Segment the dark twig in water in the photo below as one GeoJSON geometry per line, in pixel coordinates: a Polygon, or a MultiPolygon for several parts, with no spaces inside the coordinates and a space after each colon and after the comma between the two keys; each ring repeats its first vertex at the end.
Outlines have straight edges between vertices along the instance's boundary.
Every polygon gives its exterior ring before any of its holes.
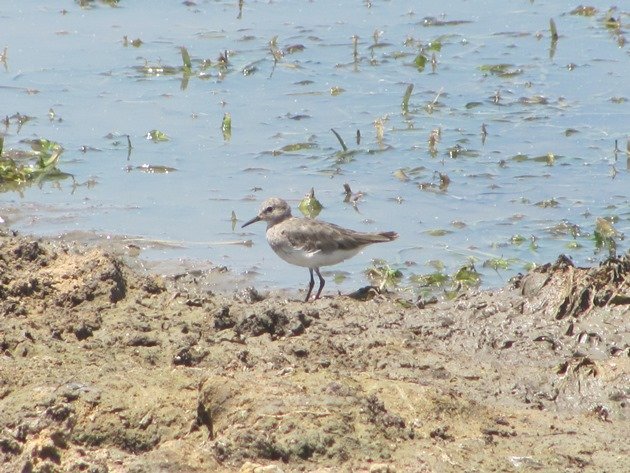
{"type": "Polygon", "coordinates": [[[339,142],[344,152],[347,152],[348,150],[348,149],[344,141],[340,135],[332,128],[331,129],[332,133],[335,135],[339,142]]]}
{"type": "Polygon", "coordinates": [[[127,161],[131,160],[130,159],[131,151],[133,148],[130,138],[130,135],[126,134],[128,135],[125,135],[127,139],[128,145],[128,150],[127,161]]]}

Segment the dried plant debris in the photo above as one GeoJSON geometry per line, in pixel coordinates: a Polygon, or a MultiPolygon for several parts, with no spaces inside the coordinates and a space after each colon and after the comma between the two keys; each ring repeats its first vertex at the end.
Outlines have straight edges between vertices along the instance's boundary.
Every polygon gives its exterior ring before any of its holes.
{"type": "Polygon", "coordinates": [[[601,307],[630,304],[630,253],[621,257],[609,258],[597,267],[588,269],[576,268],[571,259],[562,254],[554,264],[547,264],[534,269],[529,275],[515,278],[516,285],[524,289],[524,293],[530,293],[532,280],[538,279],[538,275],[545,275],[544,280],[536,286],[535,294],[539,293],[546,287],[553,288],[559,295],[557,302],[552,305],[552,310],[556,319],[563,319],[569,317],[578,318],[584,316],[596,307],[601,307]]]}

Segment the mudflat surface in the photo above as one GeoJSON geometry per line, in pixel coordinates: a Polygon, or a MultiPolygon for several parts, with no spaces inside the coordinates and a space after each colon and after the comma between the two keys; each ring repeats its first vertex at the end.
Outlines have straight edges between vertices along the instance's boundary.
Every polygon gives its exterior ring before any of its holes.
{"type": "Polygon", "coordinates": [[[100,247],[41,240],[5,233],[0,236],[0,471],[5,472],[174,472],[351,471],[355,472],[630,471],[630,340],[630,259],[611,260],[594,269],[579,269],[563,258],[520,278],[501,290],[468,293],[455,300],[422,306],[400,294],[380,294],[365,302],[342,296],[329,296],[310,304],[249,290],[231,294],[210,292],[203,273],[166,279],[132,270],[125,258],[100,247]]]}

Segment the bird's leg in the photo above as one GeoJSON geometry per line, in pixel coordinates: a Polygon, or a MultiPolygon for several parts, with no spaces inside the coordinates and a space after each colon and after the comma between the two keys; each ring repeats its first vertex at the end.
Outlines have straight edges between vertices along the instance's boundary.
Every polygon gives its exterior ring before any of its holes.
{"type": "MultiPolygon", "coordinates": [[[[313,269],[311,268],[309,268],[310,278],[309,286],[307,294],[305,300],[306,303],[309,300],[314,284],[313,269]]],[[[319,271],[317,269],[318,273],[319,275],[319,271]]]]}
{"type": "MultiPolygon", "coordinates": [[[[315,271],[319,278],[320,284],[318,291],[316,295],[315,299],[318,299],[324,287],[325,283],[325,281],[320,272],[319,268],[315,268],[315,271]]],[[[311,272],[311,276],[312,278],[312,274],[311,272]]]]}

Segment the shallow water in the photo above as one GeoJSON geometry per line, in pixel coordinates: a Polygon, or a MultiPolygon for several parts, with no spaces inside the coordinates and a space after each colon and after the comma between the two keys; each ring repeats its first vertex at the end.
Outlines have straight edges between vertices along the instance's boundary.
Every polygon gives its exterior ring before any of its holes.
{"type": "MultiPolygon", "coordinates": [[[[578,16],[552,2],[485,2],[481,12],[477,2],[434,3],[418,7],[416,2],[244,2],[240,16],[237,2],[200,1],[191,6],[169,1],[103,3],[64,3],[65,10],[42,1],[4,1],[0,7],[0,22],[8,56],[0,68],[1,116],[27,115],[33,118],[20,127],[13,117],[5,131],[5,149],[29,149],[24,139],[47,138],[66,148],[58,168],[75,178],[44,182],[0,194],[0,215],[11,228],[46,236],[81,231],[136,238],[147,259],[182,259],[225,265],[237,274],[254,274],[259,285],[274,287],[301,287],[309,276],[304,268],[291,268],[266,247],[263,224],[240,231],[240,224],[254,216],[262,199],[276,194],[296,205],[312,186],[325,208],[320,218],[359,230],[396,230],[401,236],[396,242],[367,248],[364,254],[331,269],[352,276],[344,282],[329,282],[329,290],[355,288],[366,280],[360,273],[377,257],[404,271],[403,286],[412,285],[408,276],[433,272],[437,260],[449,274],[473,260],[485,286],[497,286],[532,263],[544,263],[566,252],[580,265],[600,261],[608,252],[596,250],[593,238],[596,217],[611,218],[620,234],[629,232],[627,143],[630,119],[630,48],[626,43],[629,11],[613,11],[622,28],[606,27],[604,9],[591,17],[578,16]],[[356,208],[344,202],[343,183],[364,194],[356,208]],[[176,172],[148,174],[137,168],[145,164],[175,168],[176,172]],[[183,72],[180,47],[185,45],[193,61],[190,73],[183,72]],[[496,257],[508,260],[509,268],[496,271],[483,263],[496,257]],[[231,138],[224,137],[220,127],[225,112],[232,116],[231,138]],[[156,143],[144,137],[153,129],[166,133],[171,140],[156,143]],[[415,85],[405,114],[400,106],[408,84],[415,85]],[[560,36],[555,46],[550,38],[549,19],[554,18],[560,36]],[[430,153],[429,136],[436,128],[441,131],[434,153],[430,153]],[[295,152],[279,152],[284,146],[308,142],[310,146],[295,152]],[[420,72],[414,62],[422,47],[428,61],[420,72]],[[331,127],[341,135],[351,152],[343,154],[331,127]],[[451,185],[440,191],[438,173],[449,175],[451,185]],[[228,66],[218,67],[219,55],[228,50],[228,66]],[[374,122],[382,119],[383,139],[378,139],[374,122]],[[490,71],[488,66],[506,64],[502,74],[490,71]],[[252,240],[252,246],[225,244],[252,240]],[[231,211],[240,219],[233,230],[231,211]],[[128,152],[126,134],[134,147],[128,152]],[[139,48],[128,42],[140,38],[139,48]]],[[[619,252],[627,249],[626,241],[617,240],[619,252]]]]}

